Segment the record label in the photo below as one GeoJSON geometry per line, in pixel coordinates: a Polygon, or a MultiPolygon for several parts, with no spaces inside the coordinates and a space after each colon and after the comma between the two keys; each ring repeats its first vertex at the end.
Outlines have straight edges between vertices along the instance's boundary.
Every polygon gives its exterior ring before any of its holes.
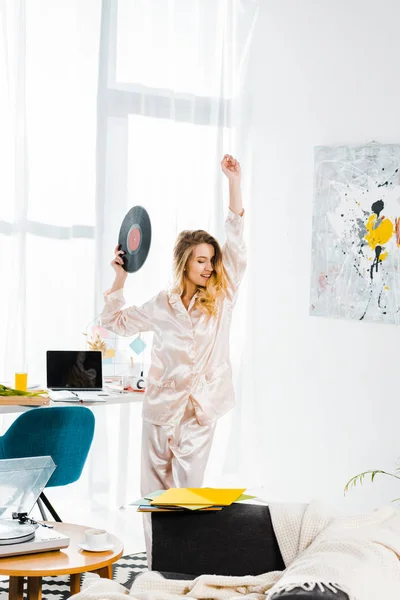
{"type": "Polygon", "coordinates": [[[128,238],[127,242],[128,252],[132,254],[136,253],[141,247],[141,240],[142,238],[140,224],[134,224],[131,228],[128,234],[128,238]]]}

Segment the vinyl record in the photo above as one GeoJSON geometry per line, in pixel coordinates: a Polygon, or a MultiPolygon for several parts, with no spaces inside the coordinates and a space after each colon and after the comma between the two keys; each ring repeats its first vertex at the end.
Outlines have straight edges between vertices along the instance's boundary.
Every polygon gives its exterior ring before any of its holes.
{"type": "Polygon", "coordinates": [[[122,257],[124,262],[123,267],[126,272],[131,273],[138,271],[143,265],[147,258],[151,243],[151,224],[149,216],[146,210],[141,206],[135,206],[128,211],[121,225],[118,242],[120,247],[125,253],[122,257]]]}
{"type": "Polygon", "coordinates": [[[16,522],[11,521],[5,520],[0,520],[0,546],[3,545],[16,544],[32,540],[35,536],[35,532],[36,528],[32,525],[24,524],[22,525],[16,522]]]}

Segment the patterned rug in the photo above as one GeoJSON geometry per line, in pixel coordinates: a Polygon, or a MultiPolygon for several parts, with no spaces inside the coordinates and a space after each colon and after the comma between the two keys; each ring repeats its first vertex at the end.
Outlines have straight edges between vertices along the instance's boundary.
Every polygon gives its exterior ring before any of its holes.
{"type": "MultiPolygon", "coordinates": [[[[113,566],[113,579],[129,589],[136,575],[139,573],[147,570],[146,554],[143,553],[122,556],[113,566]]],[[[44,577],[42,589],[43,591],[42,600],[65,600],[70,597],[69,586],[69,576],[62,577],[44,577]]],[[[8,580],[0,581],[0,600],[8,600],[8,580]]],[[[24,592],[26,593],[26,583],[24,592]]],[[[83,574],[83,578],[86,576],[83,574]]]]}

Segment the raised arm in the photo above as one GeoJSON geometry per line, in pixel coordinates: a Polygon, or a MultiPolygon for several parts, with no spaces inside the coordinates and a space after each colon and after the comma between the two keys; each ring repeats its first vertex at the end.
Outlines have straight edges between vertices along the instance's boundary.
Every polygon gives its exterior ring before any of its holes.
{"type": "Polygon", "coordinates": [[[127,275],[122,266],[123,262],[122,256],[123,252],[116,246],[114,260],[110,263],[115,272],[115,278],[112,287],[104,296],[105,304],[101,316],[101,322],[102,326],[123,336],[130,336],[140,332],[151,331],[153,327],[153,317],[154,300],[150,300],[140,307],[133,306],[123,309],[125,302],[123,290],[127,275]]]}
{"type": "Polygon", "coordinates": [[[244,211],[242,203],[241,182],[241,170],[240,163],[230,155],[225,155],[221,163],[221,167],[229,182],[229,207],[232,212],[241,216],[243,215],[244,211]]]}
{"type": "Polygon", "coordinates": [[[228,179],[229,185],[229,212],[225,223],[226,239],[223,249],[223,255],[224,265],[231,282],[231,291],[235,297],[244,273],[247,262],[246,249],[243,237],[244,221],[243,217],[244,211],[242,203],[241,180],[241,170],[240,163],[230,155],[225,155],[221,163],[222,170],[228,179]]]}

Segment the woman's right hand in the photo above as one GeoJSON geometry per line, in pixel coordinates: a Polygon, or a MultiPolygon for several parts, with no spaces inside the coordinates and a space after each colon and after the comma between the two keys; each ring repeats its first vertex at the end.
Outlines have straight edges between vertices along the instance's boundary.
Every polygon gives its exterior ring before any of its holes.
{"type": "Polygon", "coordinates": [[[128,277],[127,276],[127,272],[123,269],[123,260],[122,256],[126,253],[123,251],[119,249],[119,245],[117,245],[114,252],[116,254],[111,262],[111,265],[115,272],[117,277],[124,278],[128,277]]]}

